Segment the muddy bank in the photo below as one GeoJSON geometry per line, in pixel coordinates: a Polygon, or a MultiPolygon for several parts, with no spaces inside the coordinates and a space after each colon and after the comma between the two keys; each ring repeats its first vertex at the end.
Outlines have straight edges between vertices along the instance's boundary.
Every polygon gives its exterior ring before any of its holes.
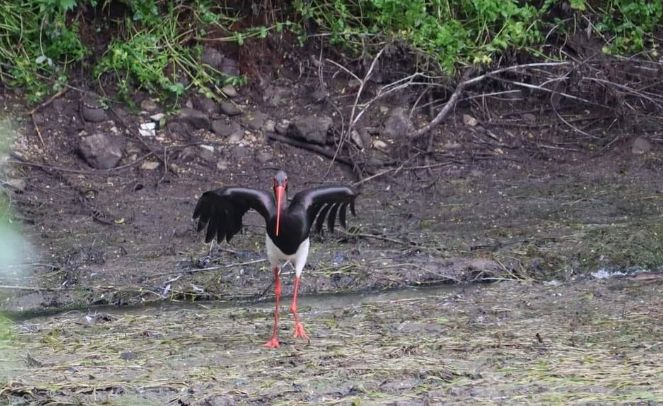
{"type": "Polygon", "coordinates": [[[159,404],[178,402],[185,404],[218,404],[292,402],[330,404],[359,402],[408,404],[445,403],[567,403],[663,402],[663,362],[660,339],[663,322],[663,285],[660,280],[615,279],[547,286],[508,282],[489,285],[401,291],[382,294],[302,298],[303,320],[312,337],[309,343],[292,339],[292,320],[282,322],[283,347],[276,351],[260,348],[270,331],[272,305],[219,306],[209,303],[182,307],[168,306],[122,312],[68,312],[53,317],[25,320],[13,327],[11,339],[5,342],[2,364],[7,380],[0,397],[13,404],[63,402],[130,404],[159,404]]]}

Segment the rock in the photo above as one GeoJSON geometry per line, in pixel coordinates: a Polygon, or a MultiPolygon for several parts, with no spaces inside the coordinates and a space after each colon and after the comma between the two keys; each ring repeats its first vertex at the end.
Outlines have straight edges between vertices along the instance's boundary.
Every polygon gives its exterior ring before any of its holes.
{"type": "Polygon", "coordinates": [[[52,103],[52,105],[55,111],[60,114],[64,113],[65,111],[69,106],[70,101],[64,98],[56,98],[52,103]]]}
{"type": "Polygon", "coordinates": [[[194,160],[197,156],[197,148],[194,146],[189,146],[184,148],[183,148],[178,157],[182,162],[190,162],[194,160]]]}
{"type": "Polygon", "coordinates": [[[197,151],[200,158],[204,160],[204,161],[211,162],[216,160],[216,155],[215,157],[213,146],[210,151],[210,146],[203,145],[200,145],[197,151]]]}
{"type": "Polygon", "coordinates": [[[263,126],[268,118],[266,114],[259,111],[248,113],[244,120],[246,126],[253,130],[261,130],[263,126]]]}
{"type": "Polygon", "coordinates": [[[234,87],[235,86],[230,85],[226,85],[220,90],[228,97],[233,98],[238,96],[238,93],[234,87]]]}
{"type": "Polygon", "coordinates": [[[144,137],[154,137],[156,134],[156,128],[157,124],[154,122],[149,122],[145,123],[141,123],[139,127],[139,134],[144,137]]]}
{"type": "Polygon", "coordinates": [[[81,99],[81,103],[80,107],[81,115],[85,121],[92,122],[100,122],[108,120],[108,116],[106,111],[106,107],[99,101],[97,97],[91,95],[87,95],[81,99]]]}
{"type": "Polygon", "coordinates": [[[140,169],[141,168],[143,170],[154,170],[158,168],[160,164],[160,162],[156,161],[144,161],[141,165],[140,169]]]}
{"type": "Polygon", "coordinates": [[[124,140],[118,137],[108,135],[101,133],[97,133],[81,139],[78,150],[80,154],[90,166],[100,169],[109,169],[115,167],[121,159],[123,154],[124,140]]]}
{"type": "Polygon", "coordinates": [[[276,125],[275,121],[271,119],[267,119],[263,125],[262,128],[263,131],[272,133],[275,132],[276,126],[276,125]]]}
{"type": "Polygon", "coordinates": [[[392,110],[385,122],[382,134],[390,138],[394,138],[395,139],[403,137],[408,137],[413,130],[413,126],[406,109],[401,107],[397,107],[392,110]]]}
{"type": "Polygon", "coordinates": [[[223,73],[227,75],[234,76],[239,76],[240,72],[239,65],[237,61],[226,56],[223,60],[219,70],[223,73]]]}
{"type": "Polygon", "coordinates": [[[323,144],[323,145],[327,143],[327,135],[333,124],[333,118],[324,115],[320,116],[311,115],[297,120],[290,124],[287,134],[292,137],[301,138],[312,143],[323,144]]]}
{"type": "Polygon", "coordinates": [[[467,114],[463,114],[462,119],[463,119],[463,123],[467,126],[474,127],[478,124],[478,120],[472,116],[467,114]]]}
{"type": "Polygon", "coordinates": [[[223,64],[225,58],[221,52],[214,48],[210,47],[206,47],[203,51],[202,60],[203,63],[209,65],[215,69],[220,70],[223,64]]]}
{"type": "Polygon", "coordinates": [[[236,144],[240,142],[243,138],[244,137],[244,133],[243,131],[239,131],[239,132],[234,133],[229,137],[228,142],[232,144],[236,144]]]}
{"type": "Polygon", "coordinates": [[[277,107],[286,103],[287,103],[290,97],[291,93],[290,89],[286,87],[274,86],[271,85],[264,89],[263,97],[263,101],[269,105],[273,107],[277,107]]]}
{"type": "Polygon", "coordinates": [[[235,116],[241,114],[242,112],[234,103],[228,102],[221,102],[220,105],[220,111],[224,114],[228,115],[229,116],[235,116]]]}
{"type": "Polygon", "coordinates": [[[522,119],[530,123],[535,123],[536,121],[536,117],[534,114],[530,113],[525,113],[521,115],[522,119]]]}
{"type": "Polygon", "coordinates": [[[290,125],[290,121],[285,119],[284,119],[275,125],[275,132],[279,134],[284,135],[286,134],[290,125]]]}
{"type": "Polygon", "coordinates": [[[318,104],[323,102],[329,97],[329,93],[325,86],[318,86],[309,93],[308,94],[309,97],[312,101],[313,102],[318,104]]]}
{"type": "Polygon", "coordinates": [[[141,109],[149,113],[154,113],[158,110],[158,106],[156,102],[152,99],[148,98],[141,101],[140,105],[141,109]]]}
{"type": "Polygon", "coordinates": [[[351,139],[355,144],[358,148],[363,149],[367,146],[372,145],[372,140],[370,134],[364,129],[359,130],[361,131],[352,130],[351,135],[351,139]]]}
{"type": "Polygon", "coordinates": [[[200,95],[196,95],[192,100],[193,107],[198,110],[208,115],[208,116],[213,114],[217,112],[218,107],[215,101],[207,97],[200,95]]]}
{"type": "Polygon", "coordinates": [[[217,136],[222,137],[229,137],[234,134],[242,131],[241,126],[236,122],[228,122],[225,120],[214,120],[212,123],[212,130],[217,136]]]}
{"type": "Polygon", "coordinates": [[[216,165],[217,169],[222,171],[227,169],[228,167],[228,162],[224,160],[219,160],[216,165]]]}
{"type": "Polygon", "coordinates": [[[652,147],[651,143],[644,137],[638,137],[633,141],[632,148],[632,153],[636,155],[640,155],[645,154],[651,151],[652,147]]]}
{"type": "Polygon", "coordinates": [[[164,127],[166,122],[166,115],[163,113],[158,113],[154,114],[149,117],[151,121],[155,124],[155,131],[164,127]]]}
{"type": "Polygon", "coordinates": [[[26,187],[26,183],[25,179],[21,178],[9,178],[4,181],[4,184],[14,189],[19,192],[23,192],[24,191],[26,187]]]}
{"type": "Polygon", "coordinates": [[[374,140],[372,144],[374,148],[380,151],[384,152],[388,151],[388,146],[384,141],[380,140],[374,140]]]}
{"type": "Polygon", "coordinates": [[[353,92],[359,90],[359,89],[361,86],[361,81],[357,79],[352,79],[348,81],[346,88],[346,89],[353,92]]]}
{"type": "Polygon", "coordinates": [[[182,108],[179,112],[178,116],[179,120],[190,124],[193,128],[198,129],[210,129],[210,121],[208,116],[203,112],[195,109],[187,108],[182,108]]]}
{"type": "Polygon", "coordinates": [[[165,114],[163,113],[157,113],[150,116],[150,120],[151,120],[156,123],[160,123],[165,117],[165,114]]]}
{"type": "Polygon", "coordinates": [[[267,151],[261,151],[256,154],[256,160],[261,163],[263,164],[268,162],[272,160],[273,159],[273,155],[271,152],[267,151]]]}

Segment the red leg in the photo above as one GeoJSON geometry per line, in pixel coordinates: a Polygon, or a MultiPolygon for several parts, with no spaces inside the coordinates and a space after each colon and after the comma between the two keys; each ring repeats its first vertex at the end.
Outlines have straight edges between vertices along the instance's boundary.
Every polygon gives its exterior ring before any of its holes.
{"type": "Polygon", "coordinates": [[[293,299],[290,309],[293,314],[295,322],[295,327],[294,338],[303,338],[308,339],[309,337],[306,332],[303,325],[300,320],[297,311],[297,299],[300,282],[300,277],[296,277],[295,280],[293,299]]]}
{"type": "Polygon", "coordinates": [[[279,310],[280,301],[281,293],[281,285],[279,273],[280,272],[279,267],[273,267],[274,279],[275,305],[274,318],[273,333],[271,338],[264,344],[265,347],[270,348],[278,348],[280,345],[278,338],[278,332],[279,310]]]}

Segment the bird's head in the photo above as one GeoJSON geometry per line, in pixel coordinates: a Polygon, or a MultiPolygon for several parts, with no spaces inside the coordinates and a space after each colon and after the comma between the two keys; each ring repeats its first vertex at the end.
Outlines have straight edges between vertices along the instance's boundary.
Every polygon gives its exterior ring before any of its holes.
{"type": "Polygon", "coordinates": [[[285,172],[280,169],[276,174],[274,178],[274,193],[276,201],[276,228],[275,233],[277,237],[279,235],[280,227],[280,217],[284,202],[286,198],[287,186],[287,176],[285,172]]]}

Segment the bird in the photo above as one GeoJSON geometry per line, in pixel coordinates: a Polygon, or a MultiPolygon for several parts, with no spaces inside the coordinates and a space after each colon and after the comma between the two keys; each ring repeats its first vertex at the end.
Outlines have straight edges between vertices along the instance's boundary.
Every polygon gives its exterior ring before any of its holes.
{"type": "Polygon", "coordinates": [[[342,227],[346,228],[347,209],[356,217],[355,201],[359,193],[349,185],[331,185],[315,187],[300,191],[288,202],[288,178],[285,171],[279,169],[273,179],[273,195],[266,191],[236,186],[225,187],[204,192],[198,200],[193,215],[194,220],[198,219],[197,228],[198,233],[206,228],[205,242],[208,243],[216,238],[220,244],[224,239],[228,242],[242,229],[242,219],[246,212],[252,209],[258,212],[265,220],[266,232],[265,244],[267,256],[273,273],[275,302],[274,321],[271,338],[263,345],[269,348],[278,348],[280,344],[278,332],[279,309],[282,290],[280,278],[281,267],[289,263],[295,268],[295,277],[292,303],[290,309],[294,319],[294,338],[310,339],[299,317],[297,302],[302,273],[309,253],[311,230],[321,233],[326,219],[329,231],[333,232],[337,217],[342,227]]]}

